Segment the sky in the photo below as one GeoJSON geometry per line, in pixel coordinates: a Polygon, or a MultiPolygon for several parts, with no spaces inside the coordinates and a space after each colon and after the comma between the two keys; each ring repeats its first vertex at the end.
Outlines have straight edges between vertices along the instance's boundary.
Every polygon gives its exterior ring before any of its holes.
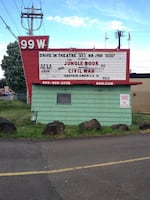
{"type": "MultiPolygon", "coordinates": [[[[131,72],[140,73],[150,73],[150,0],[94,0],[26,0],[0,0],[0,25],[1,29],[0,36],[0,64],[4,55],[7,55],[6,51],[8,44],[15,41],[18,36],[28,35],[28,26],[27,19],[21,19],[21,12],[27,12],[27,8],[31,8],[33,4],[35,9],[42,9],[43,17],[42,24],[40,28],[40,19],[34,20],[34,29],[39,29],[34,31],[34,35],[50,35],[49,47],[52,48],[97,48],[102,49],[107,48],[115,49],[118,45],[118,39],[116,36],[117,31],[122,31],[121,44],[121,48],[130,48],[130,66],[131,72]]],[[[0,79],[3,78],[3,72],[0,66],[0,79]]],[[[38,14],[41,10],[34,11],[38,14]]]]}

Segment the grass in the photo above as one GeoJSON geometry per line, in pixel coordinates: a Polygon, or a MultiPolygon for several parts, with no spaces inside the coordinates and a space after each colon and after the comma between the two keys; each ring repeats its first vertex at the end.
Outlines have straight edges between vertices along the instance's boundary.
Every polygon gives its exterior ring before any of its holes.
{"type": "Polygon", "coordinates": [[[17,128],[17,132],[13,134],[8,134],[0,133],[0,138],[20,138],[41,139],[72,138],[96,136],[104,135],[109,134],[113,135],[128,134],[133,134],[139,132],[139,125],[141,121],[150,121],[150,114],[146,114],[136,113],[133,114],[133,122],[132,126],[129,127],[131,131],[127,131],[125,132],[116,130],[112,130],[111,127],[102,127],[102,130],[98,131],[90,130],[92,131],[81,131],[79,127],[80,126],[65,126],[65,130],[63,135],[55,136],[43,136],[41,133],[45,126],[44,124],[40,124],[34,123],[31,121],[31,117],[30,106],[20,101],[8,101],[0,100],[0,116],[5,118],[13,122],[17,128]]]}
{"type": "Polygon", "coordinates": [[[6,101],[0,100],[0,116],[5,118],[13,122],[17,128],[17,133],[13,134],[0,134],[0,137],[4,137],[19,138],[42,138],[41,134],[40,134],[44,126],[45,125],[39,124],[33,124],[30,119],[31,118],[30,107],[30,106],[20,101],[6,101]]]}

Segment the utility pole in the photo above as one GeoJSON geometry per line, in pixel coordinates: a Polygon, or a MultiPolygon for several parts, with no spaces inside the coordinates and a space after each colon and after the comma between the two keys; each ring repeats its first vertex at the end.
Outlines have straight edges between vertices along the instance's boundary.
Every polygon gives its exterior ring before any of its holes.
{"type": "Polygon", "coordinates": [[[107,35],[106,31],[105,34],[105,50],[106,48],[106,43],[109,38],[107,35]]]}
{"type": "Polygon", "coordinates": [[[28,31],[28,35],[32,36],[33,35],[33,31],[39,30],[42,24],[43,15],[42,10],[41,8],[37,9],[36,7],[35,9],[33,3],[31,8],[27,7],[26,7],[23,9],[27,12],[21,12],[21,21],[22,27],[28,31]],[[40,21],[39,26],[34,28],[34,23],[33,23],[35,19],[40,19],[40,21]],[[23,20],[23,19],[27,19],[27,22],[25,26],[25,24],[23,20]]]}
{"type": "Polygon", "coordinates": [[[130,31],[128,34],[128,48],[130,48],[130,44],[131,38],[130,31]]]}
{"type": "Polygon", "coordinates": [[[120,49],[121,45],[121,37],[125,36],[122,34],[125,32],[121,31],[117,31],[116,34],[117,39],[118,37],[118,45],[117,49],[120,49]]]}
{"type": "MultiPolygon", "coordinates": [[[[41,8],[38,9],[33,7],[35,6],[32,4],[32,7],[28,8],[30,7],[24,7],[24,12],[21,12],[21,24],[24,29],[28,31],[27,34],[30,36],[32,36],[34,31],[39,30],[42,24],[43,15],[42,10],[41,8]],[[39,19],[40,21],[39,26],[35,27],[34,28],[34,23],[33,23],[35,19],[39,19]],[[26,19],[26,24],[25,24],[23,19],[26,19]]],[[[28,86],[27,89],[27,104],[29,104],[29,95],[28,86]]]]}

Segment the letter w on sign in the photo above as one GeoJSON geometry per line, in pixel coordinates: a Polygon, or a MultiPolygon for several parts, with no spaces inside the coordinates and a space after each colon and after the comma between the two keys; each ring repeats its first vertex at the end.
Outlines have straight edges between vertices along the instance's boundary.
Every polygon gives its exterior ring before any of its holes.
{"type": "Polygon", "coordinates": [[[44,39],[37,39],[37,45],[38,49],[44,49],[46,45],[46,40],[44,39]]]}

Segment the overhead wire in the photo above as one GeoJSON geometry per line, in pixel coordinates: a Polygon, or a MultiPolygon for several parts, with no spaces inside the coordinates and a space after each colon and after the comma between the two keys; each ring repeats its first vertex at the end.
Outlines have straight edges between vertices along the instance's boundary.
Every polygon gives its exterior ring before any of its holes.
{"type": "MultiPolygon", "coordinates": [[[[6,6],[3,0],[1,0],[0,3],[2,7],[7,15],[10,21],[12,22],[13,26],[16,30],[18,35],[20,35],[20,32],[17,25],[16,26],[16,21],[15,23],[14,19],[10,13],[8,9],[9,7],[6,6]]],[[[16,40],[17,39],[16,34],[12,31],[11,27],[7,24],[4,18],[5,17],[0,16],[0,18],[5,25],[8,30],[13,36],[16,40]]],[[[21,10],[20,10],[18,5],[16,1],[17,0],[15,0],[11,3],[14,3],[15,9],[17,12],[18,18],[20,18],[20,16],[21,10]]],[[[24,0],[22,0],[21,4],[21,8],[22,10],[24,6],[25,9],[25,5],[24,0]]],[[[28,5],[33,5],[33,0],[29,0],[28,3],[28,5]]],[[[40,8],[42,8],[41,0],[40,2],[39,0],[40,8]]]]}
{"type": "MultiPolygon", "coordinates": [[[[43,35],[44,33],[44,36],[46,32],[45,29],[46,31],[45,26],[44,14],[43,17],[41,26],[42,27],[38,30],[40,35],[41,31],[43,35]],[[41,29],[41,28],[43,28],[42,32],[41,29]]],[[[42,1],[40,0],[39,0],[40,8],[43,14],[42,4],[42,1]]]]}
{"type": "Polygon", "coordinates": [[[20,17],[20,10],[17,4],[16,0],[14,0],[15,5],[17,12],[19,15],[20,17]]]}
{"type": "Polygon", "coordinates": [[[6,6],[5,5],[4,1],[2,0],[0,2],[2,6],[6,12],[8,16],[10,19],[10,20],[18,33],[19,35],[19,31],[14,20],[13,19],[13,18],[10,13],[12,12],[9,12],[6,6]]]}
{"type": "Polygon", "coordinates": [[[28,0],[28,3],[27,0],[26,1],[26,5],[24,2],[24,0],[22,0],[22,5],[25,9],[25,7],[30,7],[32,4],[32,0],[28,0]]]}
{"type": "Polygon", "coordinates": [[[9,31],[15,38],[17,41],[18,39],[11,29],[10,26],[8,26],[4,19],[0,16],[0,18],[2,21],[6,26],[6,27],[9,31]]]}

